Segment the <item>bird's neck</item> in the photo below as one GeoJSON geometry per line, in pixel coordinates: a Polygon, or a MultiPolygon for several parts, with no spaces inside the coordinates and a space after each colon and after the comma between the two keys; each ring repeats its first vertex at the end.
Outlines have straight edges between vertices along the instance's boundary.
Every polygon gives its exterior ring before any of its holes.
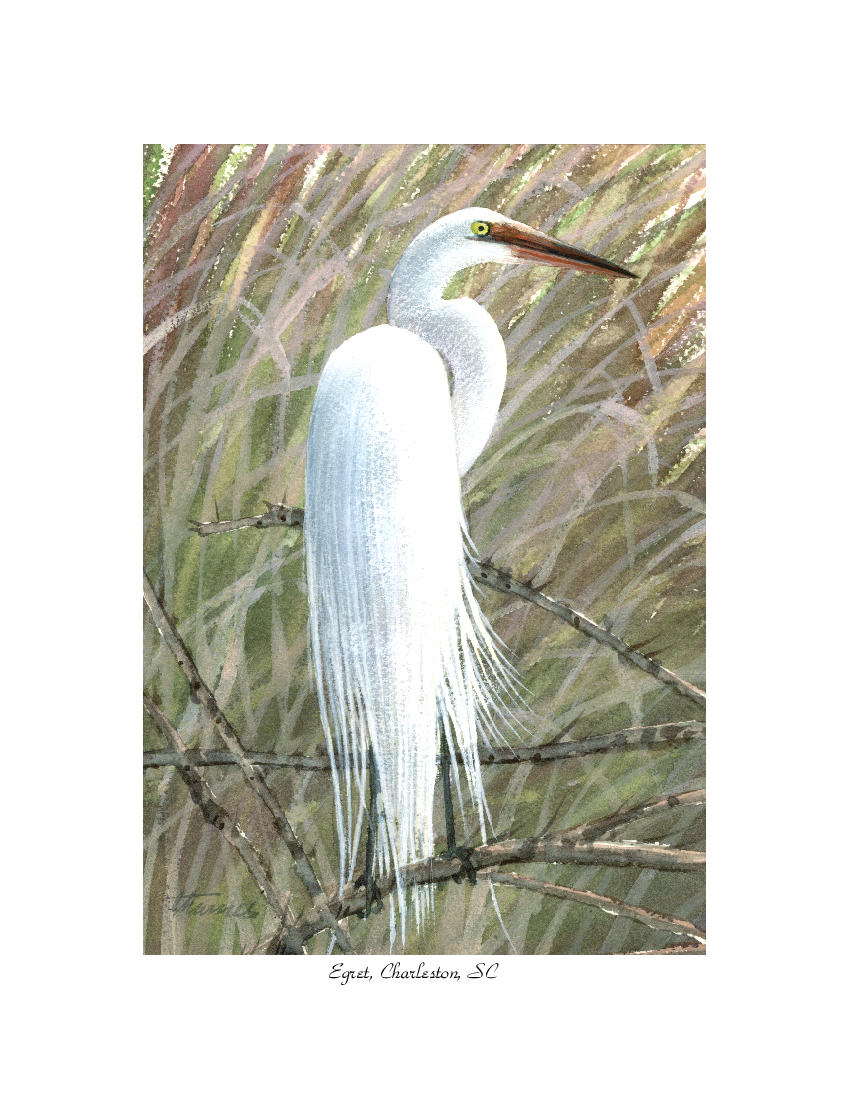
{"type": "Polygon", "coordinates": [[[496,325],[484,309],[469,298],[443,300],[442,292],[457,269],[448,264],[445,271],[437,271],[433,263],[427,265],[405,264],[406,254],[394,273],[389,292],[388,311],[390,324],[414,332],[439,352],[447,366],[452,381],[452,407],[457,449],[459,474],[464,475],[486,445],[496,419],[506,379],[506,355],[503,341],[496,325]]]}

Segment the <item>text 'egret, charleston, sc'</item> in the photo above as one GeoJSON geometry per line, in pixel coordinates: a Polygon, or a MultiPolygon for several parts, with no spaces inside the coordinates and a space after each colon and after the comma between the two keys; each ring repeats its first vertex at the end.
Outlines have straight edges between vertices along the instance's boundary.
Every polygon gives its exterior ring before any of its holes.
{"type": "MultiPolygon", "coordinates": [[[[380,874],[396,872],[402,940],[406,921],[405,865],[434,856],[433,810],[438,752],[444,738],[444,763],[460,752],[472,801],[484,835],[486,809],[477,747],[478,735],[494,734],[500,699],[514,676],[477,604],[465,556],[468,540],[458,481],[485,447],[496,420],[506,378],[506,347],[490,314],[469,298],[445,300],[441,294],[457,271],[482,263],[537,263],[634,278],[630,272],[487,209],[468,208],[441,218],[418,235],[403,254],[390,280],[388,322],[353,336],[331,355],[320,379],[310,421],[307,450],[305,520],[306,556],[313,653],[322,720],[330,752],[340,763],[332,769],[342,883],[351,877],[367,812],[370,836],[368,863],[374,849],[380,874]]],[[[417,926],[430,897],[427,887],[412,892],[417,926]]],[[[460,795],[457,766],[453,776],[460,795]]]]}

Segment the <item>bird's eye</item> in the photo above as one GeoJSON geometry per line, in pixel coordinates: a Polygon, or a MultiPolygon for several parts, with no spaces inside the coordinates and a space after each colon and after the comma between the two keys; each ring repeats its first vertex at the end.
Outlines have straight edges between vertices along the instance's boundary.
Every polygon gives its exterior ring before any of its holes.
{"type": "Polygon", "coordinates": [[[489,234],[491,228],[489,223],[482,221],[474,221],[471,226],[472,233],[477,236],[484,236],[489,234]]]}

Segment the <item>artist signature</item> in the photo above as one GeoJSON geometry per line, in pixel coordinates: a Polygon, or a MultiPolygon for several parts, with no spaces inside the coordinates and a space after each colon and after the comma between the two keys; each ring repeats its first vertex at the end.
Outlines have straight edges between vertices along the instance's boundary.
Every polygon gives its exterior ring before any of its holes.
{"type": "Polygon", "coordinates": [[[193,917],[204,916],[223,915],[238,918],[256,919],[259,915],[259,911],[255,903],[247,903],[241,902],[237,905],[227,904],[223,902],[213,903],[203,901],[198,899],[213,898],[218,898],[218,892],[210,892],[206,893],[181,891],[176,897],[167,899],[172,903],[171,912],[186,914],[193,917]]]}

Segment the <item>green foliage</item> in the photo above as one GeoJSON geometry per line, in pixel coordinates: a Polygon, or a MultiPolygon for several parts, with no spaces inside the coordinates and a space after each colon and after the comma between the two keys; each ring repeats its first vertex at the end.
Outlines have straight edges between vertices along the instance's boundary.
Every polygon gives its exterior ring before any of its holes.
{"type": "MultiPolygon", "coordinates": [[[[632,268],[636,282],[537,267],[485,265],[459,275],[447,293],[472,296],[488,309],[507,341],[508,380],[499,421],[486,449],[463,482],[464,502],[478,552],[587,614],[689,681],[704,686],[704,149],[700,146],[179,146],[174,150],[144,147],[145,253],[145,567],[216,699],[250,750],[314,754],[325,748],[310,671],[301,535],[298,529],[242,530],[201,539],[190,530],[189,519],[233,519],[265,511],[264,500],[303,504],[304,454],[311,403],[320,371],[334,347],[365,327],[385,323],[388,277],[407,244],[436,217],[466,205],[485,205],[632,268]]],[[[145,779],[145,950],[150,953],[229,953],[251,949],[276,926],[248,872],[218,832],[205,825],[173,767],[145,779]],[[181,890],[253,902],[259,915],[191,916],[173,909],[181,890]]],[[[480,599],[527,686],[529,712],[515,714],[527,745],[594,736],[633,726],[703,718],[698,707],[536,605],[487,590],[480,599]]],[[[634,747],[559,762],[485,767],[487,798],[498,836],[526,837],[576,826],[647,799],[704,785],[702,742],[634,747]]],[[[673,937],[595,908],[503,885],[495,886],[501,921],[484,877],[477,885],[446,883],[435,890],[435,920],[405,945],[409,953],[602,953],[659,948],[673,937]]],[[[504,868],[554,883],[577,886],[689,920],[703,910],[701,874],[547,864],[504,868]]],[[[338,873],[329,775],[283,768],[268,777],[329,895],[338,873]]],[[[145,686],[189,746],[221,748],[161,637],[146,619],[145,686]]],[[[275,880],[297,914],[309,905],[291,862],[235,768],[206,768],[211,788],[273,865],[275,880]]],[[[621,837],[689,849],[703,847],[704,819],[696,807],[680,807],[629,827],[621,837]]],[[[357,951],[389,952],[387,911],[348,926],[357,951]]],[[[164,748],[155,726],[145,724],[145,748],[164,748]]],[[[309,952],[326,951],[328,934],[309,940],[309,952]]]]}

